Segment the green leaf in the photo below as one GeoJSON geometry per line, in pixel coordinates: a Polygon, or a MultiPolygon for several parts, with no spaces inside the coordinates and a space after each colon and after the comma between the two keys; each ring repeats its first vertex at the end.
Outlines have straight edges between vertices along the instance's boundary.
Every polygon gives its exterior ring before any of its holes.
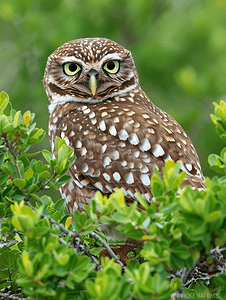
{"type": "Polygon", "coordinates": [[[146,209],[150,208],[150,207],[147,202],[141,195],[140,193],[136,193],[136,197],[140,204],[146,209]]]}
{"type": "Polygon", "coordinates": [[[21,258],[24,268],[25,271],[29,277],[33,275],[33,265],[29,258],[29,255],[27,251],[24,251],[21,256],[21,258]]]}
{"type": "Polygon", "coordinates": [[[148,262],[146,262],[142,263],[139,267],[139,274],[141,278],[141,281],[145,283],[148,278],[150,274],[150,266],[148,262]]]}
{"type": "Polygon", "coordinates": [[[53,203],[52,199],[51,198],[51,197],[44,195],[41,197],[42,203],[43,205],[47,207],[47,206],[51,206],[53,203]]]}
{"type": "Polygon", "coordinates": [[[222,140],[226,141],[226,134],[221,134],[220,137],[222,140]]]}
{"type": "Polygon", "coordinates": [[[46,180],[46,179],[50,178],[50,173],[47,171],[43,171],[40,175],[40,179],[42,180],[46,180]]]}
{"type": "Polygon", "coordinates": [[[191,255],[189,251],[186,246],[181,243],[180,241],[175,241],[177,242],[173,242],[170,247],[171,248],[171,252],[179,256],[180,258],[185,260],[189,258],[191,255]]]}
{"type": "Polygon", "coordinates": [[[71,178],[71,176],[69,175],[65,175],[60,178],[59,179],[56,183],[55,186],[57,187],[62,185],[69,181],[71,178]]]}
{"type": "Polygon", "coordinates": [[[61,199],[59,200],[55,203],[54,208],[58,211],[63,214],[66,208],[66,206],[65,199],[61,199]]]}
{"type": "Polygon", "coordinates": [[[0,93],[0,106],[3,111],[5,109],[9,102],[9,97],[7,93],[3,91],[0,93]]]}
{"type": "Polygon", "coordinates": [[[195,193],[190,186],[186,186],[184,191],[179,200],[179,202],[181,206],[183,209],[184,210],[188,212],[193,212],[195,211],[194,194],[195,193]]]}
{"type": "Polygon", "coordinates": [[[16,214],[12,216],[11,221],[14,227],[18,229],[20,231],[25,233],[29,228],[29,230],[33,227],[34,223],[34,220],[33,222],[32,216],[20,214],[16,214]]]}
{"type": "Polygon", "coordinates": [[[226,161],[226,147],[222,149],[220,153],[220,156],[225,163],[226,161]]]}
{"type": "Polygon", "coordinates": [[[1,168],[5,160],[5,153],[1,153],[0,156],[0,168],[1,168]]]}
{"type": "Polygon", "coordinates": [[[47,150],[43,150],[42,153],[42,154],[48,163],[50,163],[50,160],[52,160],[52,153],[51,152],[47,150]]]}
{"type": "Polygon", "coordinates": [[[4,131],[2,129],[6,126],[10,124],[10,123],[6,115],[0,115],[0,130],[2,134],[4,131]]]}
{"type": "Polygon", "coordinates": [[[16,177],[13,181],[15,185],[21,189],[25,187],[24,186],[26,185],[26,180],[17,178],[16,177]]]}
{"type": "Polygon", "coordinates": [[[54,166],[54,170],[57,174],[61,174],[62,172],[62,168],[60,166],[56,165],[54,166]]]}
{"type": "Polygon", "coordinates": [[[213,165],[218,165],[218,166],[222,165],[223,162],[221,162],[221,157],[217,156],[219,155],[214,154],[210,154],[208,158],[208,161],[211,167],[213,165]]]}
{"type": "Polygon", "coordinates": [[[39,189],[37,185],[35,184],[33,184],[30,186],[29,193],[34,193],[39,189]]]}
{"type": "Polygon", "coordinates": [[[4,184],[8,179],[10,176],[9,174],[2,174],[4,175],[0,175],[0,186],[4,184]]]}
{"type": "Polygon", "coordinates": [[[37,155],[41,153],[41,151],[36,151],[38,152],[31,153],[27,153],[21,156],[22,157],[32,157],[37,155]]]}
{"type": "Polygon", "coordinates": [[[219,211],[214,211],[210,213],[209,214],[206,218],[205,221],[209,223],[213,222],[221,215],[221,211],[217,210],[219,211]]]}
{"type": "Polygon", "coordinates": [[[54,168],[56,164],[56,159],[52,159],[54,160],[50,160],[50,168],[53,175],[54,172],[54,168]]]}
{"type": "Polygon", "coordinates": [[[6,174],[11,175],[12,173],[11,169],[7,166],[3,165],[2,166],[2,171],[6,174]]]}
{"type": "Polygon", "coordinates": [[[151,190],[154,197],[156,197],[161,196],[164,192],[165,190],[165,186],[163,181],[157,169],[155,168],[157,167],[154,167],[153,172],[153,174],[151,178],[151,190]]]}
{"type": "Polygon", "coordinates": [[[101,247],[95,248],[95,247],[91,249],[90,248],[89,252],[94,255],[98,256],[100,251],[103,251],[101,250],[105,249],[105,247],[101,247]]]}
{"type": "Polygon", "coordinates": [[[24,176],[24,179],[28,180],[32,177],[34,173],[31,167],[29,168],[28,168],[24,174],[23,178],[24,176]]]}
{"type": "Polygon", "coordinates": [[[37,138],[39,139],[44,132],[44,130],[42,129],[38,129],[34,136],[32,137],[37,138]]]}
{"type": "Polygon", "coordinates": [[[36,194],[31,193],[30,196],[36,200],[37,202],[42,203],[42,201],[40,197],[36,194]]]}
{"type": "Polygon", "coordinates": [[[22,116],[21,111],[17,111],[14,117],[14,122],[16,128],[22,121],[22,116]]]}
{"type": "Polygon", "coordinates": [[[18,251],[11,251],[7,250],[3,252],[2,252],[0,256],[1,257],[0,262],[0,266],[3,266],[7,268],[11,268],[11,267],[15,261],[18,255],[15,255],[19,253],[18,251]]]}
{"type": "Polygon", "coordinates": [[[43,162],[41,161],[37,161],[37,163],[35,165],[35,172],[37,173],[41,173],[42,171],[43,166],[43,162]]]}
{"type": "Polygon", "coordinates": [[[170,258],[171,260],[172,265],[176,268],[178,269],[182,269],[185,265],[185,261],[184,263],[183,259],[180,258],[176,255],[175,255],[172,253],[170,258]]]}
{"type": "Polygon", "coordinates": [[[68,153],[68,148],[66,144],[62,144],[57,153],[58,162],[59,166],[66,158],[68,153]]]}
{"type": "MultiPolygon", "coordinates": [[[[5,213],[6,206],[5,203],[1,203],[0,201],[0,217],[2,217],[5,213]]],[[[1,233],[5,233],[2,231],[3,228],[3,225],[1,224],[1,233]]]]}
{"type": "Polygon", "coordinates": [[[211,119],[214,124],[215,126],[216,124],[218,119],[214,114],[210,114],[211,119]]]}
{"type": "Polygon", "coordinates": [[[211,169],[215,170],[217,172],[221,173],[225,173],[224,170],[224,164],[222,160],[218,155],[212,154],[210,156],[209,154],[208,161],[209,164],[211,169]]]}
{"type": "Polygon", "coordinates": [[[215,104],[215,114],[218,114],[220,118],[224,120],[225,118],[226,120],[226,105],[224,101],[222,100],[221,99],[220,104],[221,105],[215,104]]]}
{"type": "Polygon", "coordinates": [[[2,133],[10,133],[13,129],[13,124],[9,124],[5,126],[1,129],[2,133]]]}
{"type": "Polygon", "coordinates": [[[55,149],[58,153],[59,146],[58,146],[60,141],[62,141],[60,137],[56,137],[54,144],[55,142],[55,149]]]}
{"type": "Polygon", "coordinates": [[[179,210],[179,204],[175,202],[173,203],[171,203],[166,206],[162,208],[160,212],[163,213],[164,213],[168,214],[179,210]]]}
{"type": "Polygon", "coordinates": [[[58,211],[54,212],[54,214],[52,216],[52,217],[56,222],[60,221],[61,217],[61,213],[58,211]]]}

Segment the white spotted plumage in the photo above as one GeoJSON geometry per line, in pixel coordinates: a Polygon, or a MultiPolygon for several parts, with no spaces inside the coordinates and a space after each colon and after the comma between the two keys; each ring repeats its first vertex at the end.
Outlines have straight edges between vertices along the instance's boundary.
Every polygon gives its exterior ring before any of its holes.
{"type": "Polygon", "coordinates": [[[123,47],[110,40],[102,38],[88,38],[68,42],[59,47],[48,59],[45,71],[44,84],[50,103],[49,137],[53,148],[55,138],[59,136],[65,139],[67,145],[74,150],[76,158],[74,165],[70,167],[69,174],[73,177],[70,181],[62,186],[60,190],[66,201],[69,213],[76,209],[83,210],[85,204],[89,204],[98,189],[106,196],[113,192],[117,187],[124,191],[128,205],[132,203],[136,193],[140,192],[147,201],[151,201],[152,196],[150,188],[150,181],[155,165],[161,173],[165,163],[169,158],[181,162],[181,169],[188,173],[183,185],[189,184],[196,188],[205,188],[204,179],[198,157],[190,140],[180,125],[169,115],[154,105],[140,87],[138,76],[134,62],[130,52],[123,47]],[[80,68],[79,72],[72,76],[67,75],[64,70],[65,63],[79,64],[80,68]],[[107,63],[117,60],[119,67],[116,73],[107,72],[104,67],[107,63]],[[91,89],[90,77],[97,85],[91,89]]]}

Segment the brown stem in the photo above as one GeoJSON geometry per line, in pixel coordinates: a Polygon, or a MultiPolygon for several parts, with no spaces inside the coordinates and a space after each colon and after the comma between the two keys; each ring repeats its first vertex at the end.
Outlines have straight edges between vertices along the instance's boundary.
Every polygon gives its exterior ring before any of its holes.
{"type": "MultiPolygon", "coordinates": [[[[17,153],[16,155],[14,151],[15,147],[14,145],[13,147],[13,142],[10,143],[9,141],[6,133],[3,133],[2,136],[4,139],[6,143],[6,145],[12,155],[14,160],[14,164],[16,168],[18,175],[19,178],[22,179],[17,163],[17,153]]],[[[16,140],[15,141],[19,138],[19,134],[17,132],[17,137],[16,137],[12,140],[16,140]]],[[[22,191],[23,193],[23,189],[22,187],[22,191]]]]}

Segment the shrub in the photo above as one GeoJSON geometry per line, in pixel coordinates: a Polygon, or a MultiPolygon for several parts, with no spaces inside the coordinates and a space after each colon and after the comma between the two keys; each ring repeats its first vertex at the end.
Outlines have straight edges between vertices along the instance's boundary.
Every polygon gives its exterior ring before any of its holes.
{"type": "MultiPolygon", "coordinates": [[[[225,299],[226,291],[224,287],[226,277],[224,256],[226,240],[226,147],[221,151],[220,155],[213,154],[209,156],[210,167],[224,176],[222,177],[206,178],[206,190],[195,191],[188,185],[183,190],[179,187],[186,175],[185,171],[180,173],[180,162],[166,161],[162,178],[155,168],[150,184],[154,199],[149,203],[138,193],[134,202],[130,207],[126,205],[123,192],[118,188],[109,198],[97,192],[90,206],[85,206],[85,212],[76,211],[70,216],[65,209],[65,199],[54,201],[47,195],[39,196],[39,191],[47,189],[55,189],[69,180],[68,169],[74,161],[73,150],[68,148],[64,140],[57,138],[55,142],[56,158],[47,150],[42,150],[42,155],[46,162],[33,158],[41,153],[31,153],[30,148],[35,144],[41,142],[45,133],[43,129],[37,129],[34,120],[35,115],[28,111],[23,114],[13,109],[6,93],[2,92],[0,96],[0,132],[1,136],[0,147],[0,214],[1,220],[0,277],[1,297],[28,297],[32,299],[107,299],[112,300],[125,299],[164,300],[192,295],[225,299]],[[138,245],[129,253],[128,264],[125,266],[109,247],[109,241],[100,233],[95,231],[102,224],[114,226],[121,232],[133,239],[144,243],[138,245]],[[99,253],[103,249],[107,250],[112,258],[99,258],[99,253]],[[143,209],[138,209],[138,203],[143,209]]],[[[215,103],[215,115],[210,115],[221,139],[226,140],[226,105],[222,100],[219,105],[215,103]]],[[[112,243],[116,248],[129,244],[112,243]]]]}

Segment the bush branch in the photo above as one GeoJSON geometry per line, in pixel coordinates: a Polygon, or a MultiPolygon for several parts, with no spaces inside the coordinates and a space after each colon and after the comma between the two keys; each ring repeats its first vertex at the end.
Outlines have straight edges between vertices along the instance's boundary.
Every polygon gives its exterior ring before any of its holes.
{"type": "MultiPolygon", "coordinates": [[[[121,266],[123,271],[124,271],[125,267],[123,263],[122,263],[111,249],[109,245],[97,234],[93,232],[89,234],[95,238],[100,242],[101,242],[111,256],[113,258],[114,258],[117,263],[121,266]]],[[[82,238],[81,234],[75,233],[67,229],[62,225],[57,223],[56,221],[42,213],[41,216],[43,218],[47,217],[51,224],[53,224],[59,227],[61,230],[63,232],[71,237],[78,237],[82,238]]],[[[24,204],[31,208],[32,210],[36,211],[36,210],[33,206],[26,202],[24,204]]]]}
{"type": "Polygon", "coordinates": [[[111,257],[115,259],[115,260],[121,267],[123,271],[125,270],[125,266],[124,265],[115,254],[107,243],[97,234],[93,232],[91,233],[90,234],[90,235],[98,240],[106,249],[111,256],[111,257]]]}

